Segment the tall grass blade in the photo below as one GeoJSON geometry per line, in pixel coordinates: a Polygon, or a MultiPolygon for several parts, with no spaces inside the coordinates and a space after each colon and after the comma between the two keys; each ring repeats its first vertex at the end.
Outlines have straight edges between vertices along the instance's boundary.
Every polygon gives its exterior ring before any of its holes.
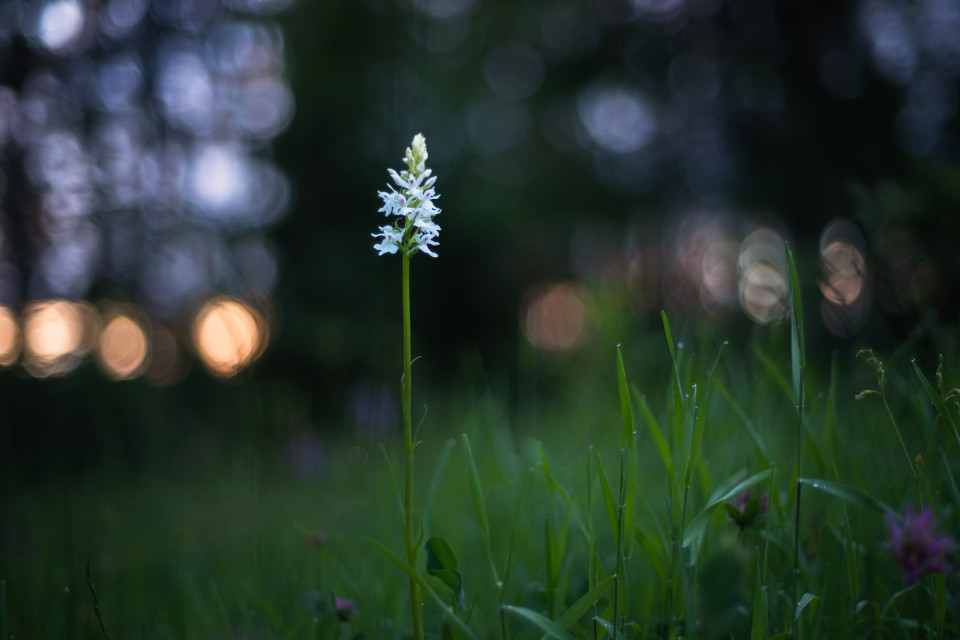
{"type": "Polygon", "coordinates": [[[893,509],[878,500],[868,493],[858,488],[826,480],[803,478],[799,478],[798,483],[837,497],[851,504],[872,509],[884,513],[893,509]]]}
{"type": "Polygon", "coordinates": [[[556,624],[561,628],[565,630],[571,627],[593,607],[596,603],[617,581],[617,576],[609,576],[600,582],[581,597],[573,604],[556,620],[556,624]]]}
{"type": "Polygon", "coordinates": [[[751,640],[763,640],[767,637],[768,605],[768,596],[766,587],[762,583],[762,576],[760,555],[758,551],[754,584],[753,609],[751,623],[751,640]]]}
{"type": "Polygon", "coordinates": [[[799,602],[797,603],[794,616],[795,619],[799,619],[805,609],[819,601],[819,596],[809,592],[806,592],[801,598],[799,602]]]}
{"type": "Polygon", "coordinates": [[[674,436],[674,442],[676,442],[681,432],[682,426],[681,422],[683,417],[683,395],[678,362],[675,349],[669,322],[667,318],[666,313],[662,311],[661,316],[665,334],[669,349],[674,370],[674,374],[672,388],[672,393],[674,436]]]}
{"type": "Polygon", "coordinates": [[[913,368],[923,388],[931,402],[934,406],[942,420],[949,426],[959,445],[960,443],[960,433],[953,415],[946,407],[938,392],[931,386],[927,378],[921,371],[915,361],[912,361],[913,368]]]}
{"type": "Polygon", "coordinates": [[[557,640],[576,640],[578,639],[557,623],[535,611],[522,607],[507,605],[503,605],[503,609],[518,616],[524,618],[538,627],[549,637],[555,638],[557,640]]]}
{"type": "Polygon", "coordinates": [[[706,407],[712,386],[712,381],[718,365],[724,346],[727,344],[725,340],[718,349],[714,363],[711,369],[704,389],[703,396],[694,407],[693,434],[691,444],[690,460],[686,472],[685,484],[689,487],[691,480],[691,474],[693,470],[698,464],[707,412],[706,407]]]}
{"type": "Polygon", "coordinates": [[[9,637],[8,626],[7,597],[6,586],[6,581],[0,578],[0,639],[6,640],[9,637]]]}
{"type": "Polygon", "coordinates": [[[70,592],[68,587],[59,591],[42,625],[38,631],[36,637],[37,640],[44,640],[49,630],[50,625],[62,599],[65,594],[70,592]]]}
{"type": "Polygon", "coordinates": [[[769,463],[770,457],[766,445],[743,408],[736,400],[719,379],[714,378],[713,383],[730,406],[744,424],[754,444],[762,456],[765,463],[769,463]]]}
{"type": "Polygon", "coordinates": [[[658,422],[649,407],[644,396],[634,391],[644,422],[647,424],[652,438],[663,463],[669,476],[672,476],[674,471],[673,460],[668,443],[658,422]]]}
{"type": "Polygon", "coordinates": [[[612,535],[616,538],[618,531],[618,518],[616,501],[614,496],[604,468],[602,458],[598,450],[596,454],[598,465],[598,469],[602,492],[611,529],[612,535]]]}
{"type": "MultiPolygon", "coordinates": [[[[622,525],[620,531],[620,535],[623,546],[623,555],[625,559],[631,557],[633,550],[634,536],[632,535],[634,528],[636,508],[636,492],[638,480],[637,475],[635,447],[631,446],[628,450],[623,453],[627,469],[625,477],[626,487],[624,498],[624,509],[622,525]]],[[[631,434],[631,441],[635,438],[635,434],[631,434]]]]}
{"type": "Polygon", "coordinates": [[[471,496],[475,512],[478,522],[493,580],[497,584],[501,583],[496,567],[493,560],[488,520],[483,492],[468,435],[462,433],[462,439],[466,453],[471,496]]]}
{"type": "Polygon", "coordinates": [[[651,531],[641,526],[636,526],[635,533],[635,537],[640,546],[650,559],[655,569],[662,579],[666,580],[667,576],[661,558],[663,551],[659,538],[651,531]]]}
{"type": "Polygon", "coordinates": [[[795,265],[792,253],[787,245],[785,248],[790,288],[791,347],[791,357],[793,390],[795,402],[799,405],[803,403],[802,392],[802,371],[805,366],[805,352],[803,318],[801,294],[795,265]]]}
{"type": "Polygon", "coordinates": [[[757,343],[753,343],[751,347],[752,351],[766,371],[782,390],[791,403],[795,403],[795,395],[791,392],[791,387],[776,364],[769,355],[762,351],[757,343]]]}
{"type": "Polygon", "coordinates": [[[460,619],[455,612],[432,588],[415,569],[377,540],[369,537],[364,539],[391,561],[425,592],[429,594],[458,631],[469,639],[478,640],[472,632],[460,619]]]}
{"type": "Polygon", "coordinates": [[[625,372],[620,346],[618,343],[617,349],[618,384],[619,388],[619,394],[622,422],[620,436],[620,449],[629,448],[632,450],[633,434],[634,429],[633,424],[633,413],[630,399],[630,395],[625,372]]]}

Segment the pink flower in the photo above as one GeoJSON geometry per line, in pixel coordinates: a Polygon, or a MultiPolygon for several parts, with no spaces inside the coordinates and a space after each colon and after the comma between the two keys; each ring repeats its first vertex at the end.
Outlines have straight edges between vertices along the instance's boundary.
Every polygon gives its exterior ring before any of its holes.
{"type": "Polygon", "coordinates": [[[342,622],[347,622],[357,618],[356,603],[348,599],[343,599],[335,596],[335,608],[338,618],[342,622]]]}
{"type": "Polygon", "coordinates": [[[953,553],[953,537],[936,531],[937,521],[930,508],[924,506],[918,515],[910,505],[906,505],[902,520],[894,513],[888,512],[885,517],[890,534],[890,540],[880,546],[892,549],[895,561],[907,585],[911,585],[921,576],[928,573],[946,572],[953,553]]]}

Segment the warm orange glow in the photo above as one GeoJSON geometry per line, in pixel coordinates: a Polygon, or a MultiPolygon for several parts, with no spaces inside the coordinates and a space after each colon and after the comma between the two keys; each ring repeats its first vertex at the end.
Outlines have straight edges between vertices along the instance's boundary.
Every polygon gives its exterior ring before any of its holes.
{"type": "Polygon", "coordinates": [[[89,348],[87,337],[88,326],[95,320],[95,313],[88,304],[71,302],[62,300],[51,300],[32,303],[25,308],[23,333],[24,341],[25,363],[31,374],[41,377],[67,372],[75,367],[80,358],[89,348]]]}
{"type": "Polygon", "coordinates": [[[740,283],[740,298],[743,309],[754,321],[764,325],[785,317],[787,310],[787,295],[788,291],[787,282],[784,274],[768,264],[759,263],[750,266],[742,275],[740,283]]]}
{"type": "Polygon", "coordinates": [[[587,323],[582,286],[574,283],[557,283],[537,286],[528,291],[521,308],[521,320],[523,333],[533,345],[542,350],[551,351],[566,351],[581,346],[587,339],[587,323]]]}
{"type": "Polygon", "coordinates": [[[739,294],[741,306],[747,315],[757,323],[766,324],[782,319],[788,311],[787,300],[788,289],[786,275],[786,261],[784,247],[784,240],[780,234],[768,227],[761,227],[749,234],[741,244],[739,260],[740,272],[739,294]]]}
{"type": "Polygon", "coordinates": [[[838,241],[831,244],[823,250],[822,255],[823,278],[820,284],[821,291],[827,300],[834,304],[844,306],[852,304],[859,298],[865,287],[865,264],[863,256],[858,249],[847,243],[838,241]]]}
{"type": "Polygon", "coordinates": [[[196,349],[204,363],[214,374],[225,377],[232,376],[260,355],[267,339],[267,329],[265,320],[259,312],[252,307],[242,302],[226,298],[217,298],[207,302],[196,316],[193,326],[193,336],[196,349]]]}
{"type": "Polygon", "coordinates": [[[12,311],[6,307],[0,307],[0,366],[9,366],[15,362],[20,352],[20,332],[18,323],[12,311]]]}
{"type": "Polygon", "coordinates": [[[148,361],[149,346],[146,334],[139,322],[129,315],[116,312],[106,323],[100,334],[98,349],[99,362],[107,375],[116,380],[133,379],[142,373],[148,361]]]}

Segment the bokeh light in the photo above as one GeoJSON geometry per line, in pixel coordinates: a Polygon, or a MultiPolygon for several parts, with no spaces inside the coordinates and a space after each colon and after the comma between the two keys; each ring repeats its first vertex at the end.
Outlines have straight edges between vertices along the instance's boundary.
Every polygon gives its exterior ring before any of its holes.
{"type": "Polygon", "coordinates": [[[68,372],[78,365],[81,357],[90,350],[90,333],[96,329],[97,314],[88,303],[73,302],[64,300],[46,300],[31,303],[24,309],[23,320],[24,364],[29,373],[37,377],[45,377],[68,372]]]}
{"type": "Polygon", "coordinates": [[[21,341],[20,328],[16,317],[11,309],[0,306],[0,366],[9,366],[15,363],[20,353],[21,341]]]}
{"type": "Polygon", "coordinates": [[[749,234],[740,246],[739,265],[740,272],[739,289],[740,304],[745,313],[754,321],[761,324],[767,324],[784,318],[788,310],[788,285],[786,275],[786,262],[783,237],[770,227],[761,227],[749,234]]]}
{"type": "Polygon", "coordinates": [[[821,272],[820,289],[824,299],[821,304],[821,315],[828,330],[839,337],[849,338],[863,325],[870,305],[869,285],[865,260],[862,251],[865,241],[859,229],[847,220],[835,220],[828,224],[821,235],[820,245],[821,255],[821,272]]]}
{"type": "Polygon", "coordinates": [[[259,356],[266,345],[269,335],[266,319],[256,308],[239,300],[222,297],[217,297],[206,302],[195,317],[192,330],[195,348],[201,359],[208,369],[217,376],[228,377],[235,375],[259,356]]]}
{"type": "Polygon", "coordinates": [[[531,288],[525,295],[521,305],[521,329],[531,344],[543,351],[560,352],[573,350],[584,344],[588,337],[588,323],[585,302],[586,296],[583,286],[578,283],[563,282],[537,285],[531,288]]]}
{"type": "Polygon", "coordinates": [[[125,380],[137,377],[144,371],[149,363],[150,345],[141,321],[137,319],[135,311],[120,310],[107,313],[99,336],[97,354],[99,363],[107,376],[115,380],[125,380]]]}

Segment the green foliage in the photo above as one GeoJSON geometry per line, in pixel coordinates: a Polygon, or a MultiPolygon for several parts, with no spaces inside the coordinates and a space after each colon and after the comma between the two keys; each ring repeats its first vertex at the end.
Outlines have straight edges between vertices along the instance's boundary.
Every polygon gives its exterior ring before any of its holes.
{"type": "Polygon", "coordinates": [[[7,494],[3,505],[6,539],[30,533],[14,554],[10,541],[0,543],[0,627],[17,637],[103,638],[83,568],[90,557],[102,610],[112,637],[405,638],[410,633],[409,583],[421,589],[425,637],[525,639],[552,638],[828,638],[957,636],[960,607],[949,575],[928,575],[906,589],[886,542],[885,514],[922,498],[949,532],[958,524],[957,443],[949,422],[958,416],[945,372],[932,384],[905,361],[884,365],[884,402],[852,400],[872,371],[845,357],[822,362],[810,352],[803,371],[811,400],[801,424],[807,468],[771,463],[795,455],[798,392],[789,384],[793,359],[787,347],[734,348],[711,344],[678,347],[673,329],[664,317],[665,364],[658,369],[659,387],[632,379],[644,361],[620,349],[599,394],[560,399],[539,409],[542,428],[535,434],[511,423],[510,410],[492,393],[431,409],[431,415],[465,435],[441,434],[418,445],[415,484],[425,497],[415,519],[423,537],[423,559],[414,567],[400,550],[397,485],[391,469],[402,454],[398,442],[379,443],[355,438],[330,443],[322,474],[310,480],[291,478],[269,447],[246,449],[209,463],[216,472],[189,481],[119,472],[7,494]],[[927,450],[920,478],[903,466],[903,448],[888,424],[887,408],[900,424],[913,425],[904,439],[927,450]],[[792,599],[794,531],[799,533],[798,598],[792,599]],[[345,599],[356,603],[356,617],[336,605],[345,599]],[[796,486],[804,488],[796,527],[796,486]]]}

